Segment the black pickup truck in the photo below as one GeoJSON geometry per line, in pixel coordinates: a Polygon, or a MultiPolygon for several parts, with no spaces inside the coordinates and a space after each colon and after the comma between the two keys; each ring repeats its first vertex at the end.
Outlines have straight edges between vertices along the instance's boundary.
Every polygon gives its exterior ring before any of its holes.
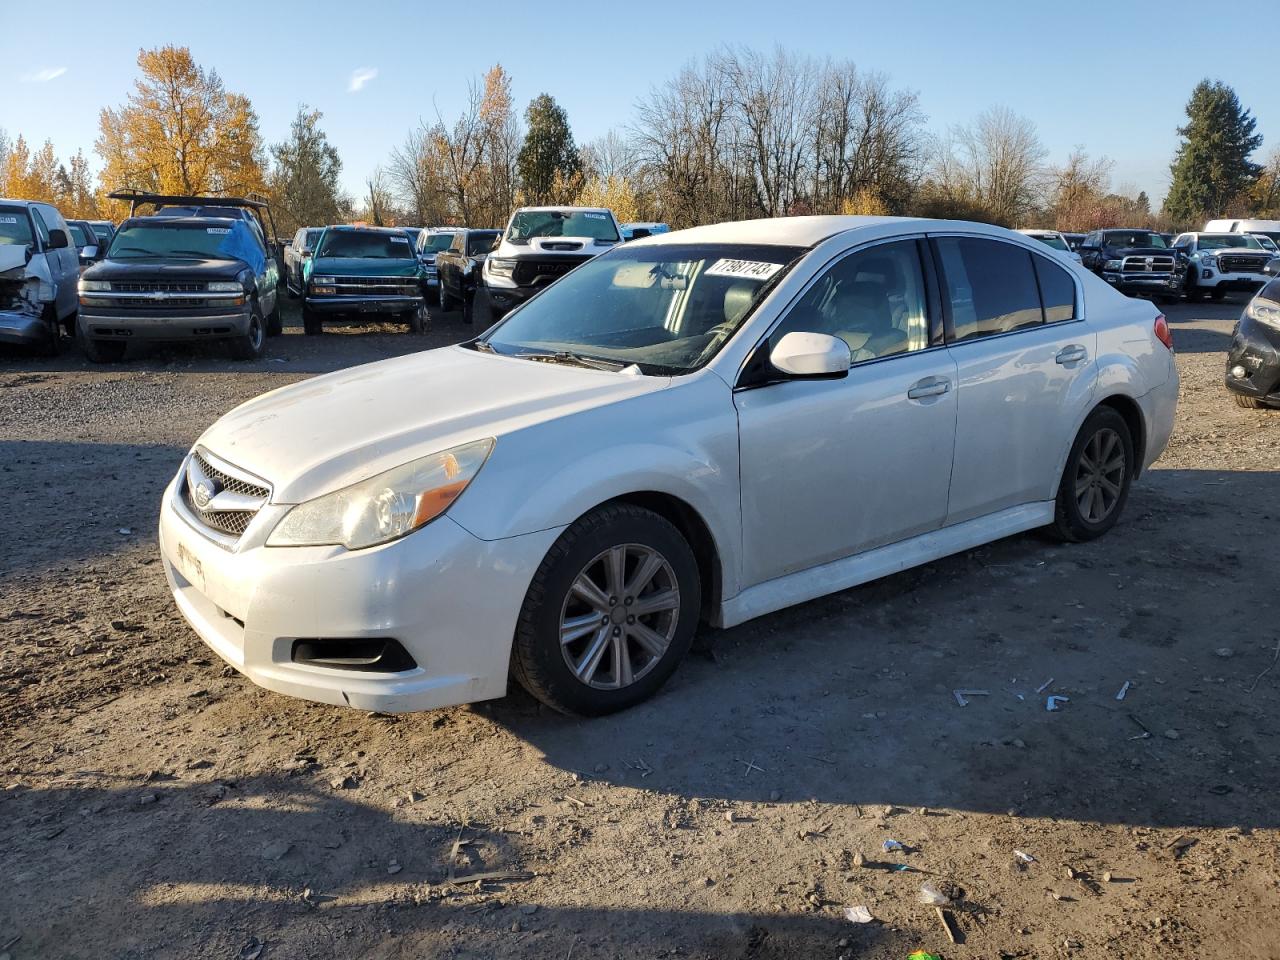
{"type": "Polygon", "coordinates": [[[1164,303],[1177,302],[1181,297],[1187,269],[1186,258],[1168,245],[1162,235],[1145,229],[1111,228],[1091,232],[1085,237],[1078,250],[1083,264],[1119,291],[1127,295],[1150,295],[1164,303]]]}
{"type": "Polygon", "coordinates": [[[481,273],[484,262],[502,231],[494,229],[459,229],[455,233],[450,246],[436,255],[435,262],[439,286],[439,302],[442,309],[447,311],[455,304],[461,304],[464,323],[472,323],[476,292],[482,286],[481,273]]]}
{"type": "Polygon", "coordinates": [[[131,202],[131,216],[119,225],[103,260],[85,270],[80,279],[78,337],[87,356],[96,363],[123,360],[129,342],[219,340],[227,342],[236,360],[260,357],[266,336],[280,333],[281,321],[278,300],[279,248],[264,238],[276,235],[267,202],[254,198],[161,195],[127,191],[110,194],[111,198],[131,202]],[[136,216],[138,206],[154,207],[152,215],[136,216]]]}

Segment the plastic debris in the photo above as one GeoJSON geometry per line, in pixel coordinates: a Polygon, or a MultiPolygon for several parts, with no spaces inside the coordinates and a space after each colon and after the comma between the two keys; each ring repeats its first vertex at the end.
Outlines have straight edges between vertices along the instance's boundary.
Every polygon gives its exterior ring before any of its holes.
{"type": "Polygon", "coordinates": [[[1036,862],[1036,858],[1032,855],[1020,850],[1016,849],[1013,852],[1016,857],[1025,863],[1031,863],[1036,862]]]}
{"type": "Polygon", "coordinates": [[[958,705],[963,707],[968,705],[967,697],[976,696],[990,696],[989,691],[984,689],[954,689],[953,695],[958,705]]]}
{"type": "Polygon", "coordinates": [[[1046,701],[1046,710],[1053,713],[1059,709],[1058,704],[1063,703],[1070,702],[1070,698],[1065,696],[1050,695],[1046,701]]]}
{"type": "Polygon", "coordinates": [[[890,839],[886,839],[882,844],[884,852],[899,851],[904,851],[905,849],[902,843],[896,840],[890,839]]]}
{"type": "Polygon", "coordinates": [[[872,922],[874,919],[868,907],[864,905],[857,905],[843,908],[843,917],[850,922],[862,924],[872,922]]]}
{"type": "Polygon", "coordinates": [[[1115,700],[1120,701],[1124,700],[1127,693],[1131,685],[1130,681],[1126,680],[1123,685],[1115,696],[1115,700]]]}
{"type": "Polygon", "coordinates": [[[919,900],[922,904],[934,906],[944,906],[950,903],[950,898],[945,894],[931,881],[927,881],[920,887],[919,900]]]}
{"type": "Polygon", "coordinates": [[[942,960],[941,956],[924,950],[917,950],[909,955],[908,960],[942,960]]]}
{"type": "Polygon", "coordinates": [[[1041,694],[1053,684],[1054,678],[1051,677],[1036,689],[1036,694],[1041,694]]]}

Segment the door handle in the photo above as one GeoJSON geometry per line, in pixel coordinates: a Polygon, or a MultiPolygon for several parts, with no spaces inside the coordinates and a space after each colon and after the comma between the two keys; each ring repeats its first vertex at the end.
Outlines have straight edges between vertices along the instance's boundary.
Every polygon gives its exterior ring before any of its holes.
{"type": "Polygon", "coordinates": [[[1061,365],[1083,361],[1087,356],[1087,351],[1085,347],[1081,345],[1069,345],[1058,352],[1055,357],[1055,362],[1061,365]]]}
{"type": "Polygon", "coordinates": [[[922,380],[911,386],[907,393],[908,399],[921,399],[946,394],[951,388],[950,381],[945,378],[935,377],[922,380]]]}

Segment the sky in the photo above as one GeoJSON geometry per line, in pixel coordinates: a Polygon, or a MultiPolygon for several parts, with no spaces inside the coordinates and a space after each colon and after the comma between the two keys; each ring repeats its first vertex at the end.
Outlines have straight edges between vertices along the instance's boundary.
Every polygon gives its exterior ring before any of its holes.
{"type": "Polygon", "coordinates": [[[852,60],[860,69],[885,73],[895,87],[915,91],[931,133],[969,122],[988,106],[1003,105],[1033,120],[1054,164],[1062,162],[1076,145],[1114,160],[1113,185],[1145,190],[1156,204],[1168,189],[1168,170],[1190,89],[1204,76],[1233,85],[1265,139],[1258,161],[1280,146],[1280,77],[1273,58],[1241,55],[1250,48],[1247,18],[1213,16],[1201,2],[1167,0],[1157,5],[1077,0],[1068,3],[1033,0],[841,0],[701,0],[536,4],[488,0],[476,3],[309,0],[298,5],[222,0],[216,4],[127,2],[107,16],[101,3],[62,0],[55,37],[43,5],[2,0],[6,36],[33,40],[9,45],[0,64],[0,128],[38,145],[49,138],[64,161],[80,147],[91,159],[100,108],[123,104],[136,78],[138,48],[186,44],[200,65],[218,70],[227,88],[252,99],[266,143],[282,140],[300,103],[323,111],[322,127],[341,154],[347,191],[358,196],[363,180],[420,121],[457,116],[469,84],[498,62],[511,74],[517,107],[547,91],[566,109],[576,140],[583,144],[632,121],[635,103],[689,62],[725,44],[852,60]]]}

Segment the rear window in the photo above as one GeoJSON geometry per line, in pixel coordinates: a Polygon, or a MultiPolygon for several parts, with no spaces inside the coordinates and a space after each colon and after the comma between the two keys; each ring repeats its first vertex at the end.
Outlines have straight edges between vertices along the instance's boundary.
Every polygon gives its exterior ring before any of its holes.
{"type": "Polygon", "coordinates": [[[449,249],[451,245],[455,235],[454,233],[433,233],[421,240],[421,247],[423,252],[432,253],[437,253],[449,249]]]}
{"type": "Polygon", "coordinates": [[[518,211],[513,218],[506,237],[513,241],[526,241],[534,237],[573,237],[609,241],[620,241],[612,216],[605,212],[573,210],[518,211]]]}
{"type": "Polygon", "coordinates": [[[1075,285],[1071,276],[1066,270],[1043,257],[1032,256],[1043,304],[1045,322],[1052,323],[1075,319],[1075,285]]]}
{"type": "Polygon", "coordinates": [[[316,255],[320,257],[371,259],[412,259],[412,246],[405,233],[388,233],[369,231],[327,231],[316,255]]]}
{"type": "Polygon", "coordinates": [[[34,240],[28,215],[25,208],[0,206],[0,244],[14,244],[24,246],[31,244],[34,240]]]}

